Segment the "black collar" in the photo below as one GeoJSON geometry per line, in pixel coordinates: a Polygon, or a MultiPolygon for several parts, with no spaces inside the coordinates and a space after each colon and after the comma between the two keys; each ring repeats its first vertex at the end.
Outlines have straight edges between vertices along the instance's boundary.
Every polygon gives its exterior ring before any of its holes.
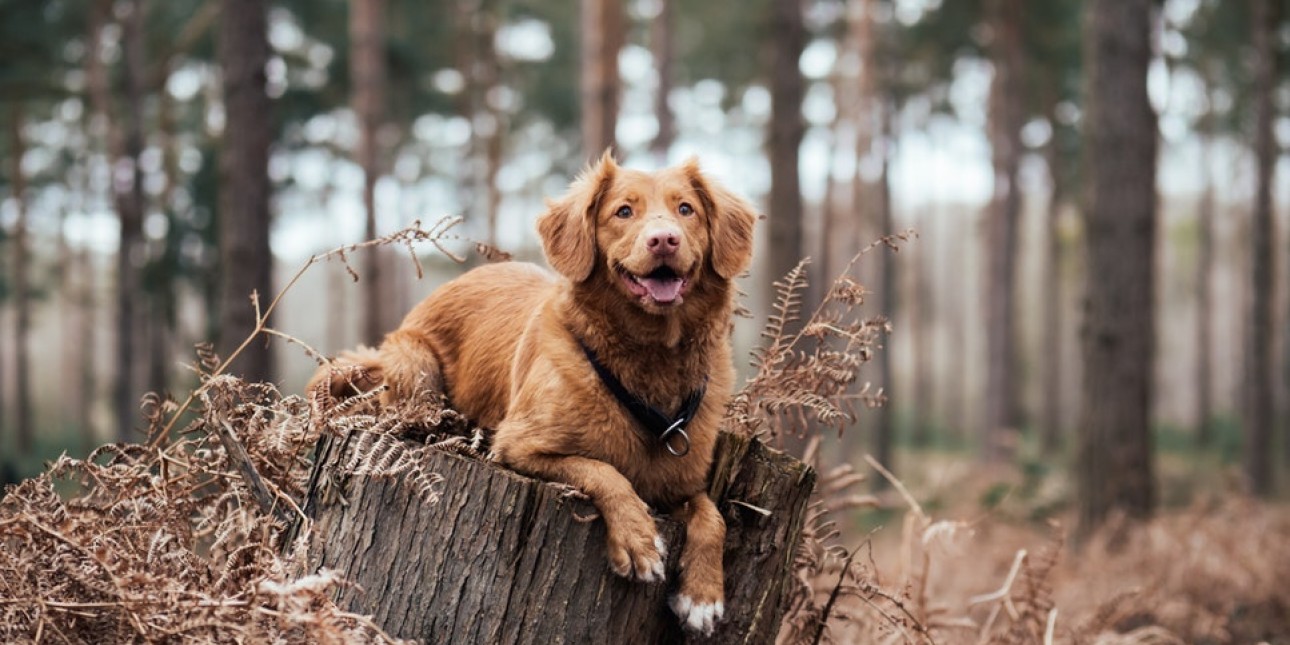
{"type": "Polygon", "coordinates": [[[640,427],[644,429],[673,455],[680,457],[686,455],[691,447],[689,437],[685,430],[697,412],[706,390],[707,376],[705,375],[703,383],[686,397],[676,417],[671,417],[628,390],[614,374],[600,362],[595,353],[575,333],[574,338],[595,370],[603,384],[628,411],[640,427]],[[673,445],[675,439],[679,439],[681,443],[680,448],[674,450],[673,445]]]}

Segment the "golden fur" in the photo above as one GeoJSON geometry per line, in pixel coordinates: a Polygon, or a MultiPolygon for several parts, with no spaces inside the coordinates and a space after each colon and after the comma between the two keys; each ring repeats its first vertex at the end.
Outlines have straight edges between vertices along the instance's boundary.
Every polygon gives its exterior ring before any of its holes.
{"type": "MultiPolygon", "coordinates": [[[[407,397],[426,387],[445,393],[451,405],[479,425],[494,430],[493,448],[496,458],[516,471],[577,487],[592,499],[607,524],[609,564],[616,573],[648,582],[663,579],[663,547],[648,507],[670,511],[687,525],[680,590],[671,605],[690,628],[708,633],[722,612],[724,522],[705,489],[719,422],[735,378],[729,344],[734,296],[733,278],[747,268],[751,258],[754,208],[703,176],[696,161],[652,173],[623,169],[607,153],[573,183],[567,196],[549,203],[537,226],[548,261],[560,276],[523,262],[480,266],[443,286],[414,308],[376,352],[337,361],[365,364],[375,380],[389,384],[386,400],[407,397]],[[706,383],[706,394],[689,428],[690,452],[674,457],[655,440],[642,438],[633,418],[600,381],[576,339],[586,344],[627,389],[672,415],[688,394],[706,383]]],[[[326,378],[325,370],[317,375],[310,387],[326,378]]]]}

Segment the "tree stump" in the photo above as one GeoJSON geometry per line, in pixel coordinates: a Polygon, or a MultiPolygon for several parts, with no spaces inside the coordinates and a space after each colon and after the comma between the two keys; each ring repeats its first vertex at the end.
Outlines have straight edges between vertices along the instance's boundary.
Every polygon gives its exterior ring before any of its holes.
{"type": "Polygon", "coordinates": [[[815,474],[796,460],[757,442],[727,434],[719,438],[711,488],[728,525],[725,550],[726,617],[707,640],[682,631],[666,600],[676,589],[684,527],[667,517],[658,518],[659,531],[668,544],[667,583],[647,584],[624,580],[610,572],[605,547],[605,527],[590,502],[570,496],[566,488],[522,476],[487,461],[434,450],[427,467],[444,478],[441,500],[427,504],[407,479],[339,475],[353,441],[337,439],[321,444],[306,500],[306,513],[314,519],[310,569],[331,568],[359,585],[341,590],[336,601],[349,611],[370,615],[390,635],[432,643],[771,643],[778,632],[815,474]]]}

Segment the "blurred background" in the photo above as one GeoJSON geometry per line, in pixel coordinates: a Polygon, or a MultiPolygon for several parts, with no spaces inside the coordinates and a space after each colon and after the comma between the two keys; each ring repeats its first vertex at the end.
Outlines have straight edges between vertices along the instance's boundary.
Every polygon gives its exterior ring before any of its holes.
{"type": "MultiPolygon", "coordinates": [[[[773,281],[809,255],[812,285],[829,284],[857,251],[885,234],[914,230],[916,239],[864,255],[857,272],[872,293],[865,311],[890,317],[894,329],[864,377],[890,397],[882,410],[861,410],[828,458],[853,461],[870,451],[929,495],[968,469],[1035,496],[1027,512],[1054,514],[1076,502],[1078,463],[1092,482],[1125,471],[1148,488],[1129,508],[1187,504],[1203,491],[1278,494],[1290,461],[1285,217],[1290,181],[1278,161],[1290,136],[1290,25],[1283,1],[1134,0],[1143,27],[1119,42],[1105,38],[1118,3],[1048,0],[751,0],[735,3],[664,0],[282,0],[0,0],[0,468],[6,481],[33,474],[63,450],[80,456],[103,441],[141,440],[140,396],[151,390],[182,398],[195,385],[193,344],[211,340],[224,356],[254,329],[253,289],[265,304],[314,253],[458,215],[456,252],[479,264],[471,240],[540,262],[533,220],[587,162],[609,146],[626,165],[651,169],[696,155],[712,176],[761,205],[757,263],[742,285],[753,317],[740,323],[738,356],[747,356],[766,317],[773,281]],[[1099,169],[1154,194],[1128,215],[1101,217],[1099,169]],[[1146,320],[1145,350],[1116,353],[1106,321],[1146,320]],[[1138,246],[1102,254],[1118,222],[1141,234],[1138,246]],[[1092,120],[1132,119],[1125,139],[1092,120]],[[1083,369],[1098,345],[1113,348],[1097,372],[1083,369]],[[1108,384],[1130,394],[1128,404],[1100,399],[1108,384]],[[1140,51],[1140,70],[1111,60],[1140,51]],[[1116,422],[1098,414],[1133,407],[1116,422]]],[[[465,269],[432,248],[418,248],[428,271],[420,280],[404,249],[350,255],[358,281],[337,261],[312,267],[285,296],[271,324],[326,354],[380,339],[420,297],[465,269]]],[[[275,339],[250,345],[233,370],[298,393],[315,363],[303,350],[275,339]]]]}

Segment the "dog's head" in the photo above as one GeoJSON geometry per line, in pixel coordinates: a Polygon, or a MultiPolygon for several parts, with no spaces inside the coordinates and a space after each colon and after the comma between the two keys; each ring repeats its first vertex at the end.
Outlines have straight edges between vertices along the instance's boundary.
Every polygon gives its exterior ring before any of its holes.
{"type": "Polygon", "coordinates": [[[564,198],[548,203],[548,210],[539,218],[538,229],[546,255],[552,267],[576,284],[599,278],[613,283],[617,290],[650,314],[667,314],[683,305],[688,294],[705,281],[727,283],[746,269],[751,261],[755,208],[705,176],[693,158],[678,166],[650,173],[620,168],[608,151],[577,178],[564,198]]]}

